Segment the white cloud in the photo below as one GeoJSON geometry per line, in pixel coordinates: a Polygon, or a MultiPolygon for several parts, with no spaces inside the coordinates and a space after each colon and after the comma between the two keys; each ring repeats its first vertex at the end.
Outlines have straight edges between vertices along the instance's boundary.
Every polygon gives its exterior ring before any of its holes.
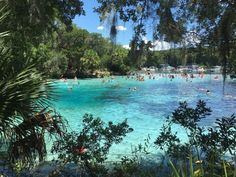
{"type": "MultiPolygon", "coordinates": [[[[126,31],[127,29],[127,28],[121,25],[117,25],[119,26],[116,26],[116,29],[119,31],[126,31]]],[[[104,26],[100,25],[102,26],[98,26],[97,29],[98,30],[104,30],[104,26]]]]}
{"type": "Polygon", "coordinates": [[[163,50],[167,50],[171,48],[171,44],[167,42],[163,41],[155,40],[157,41],[155,41],[152,43],[153,47],[151,50],[158,51],[163,50]]]}
{"type": "Polygon", "coordinates": [[[200,43],[201,41],[200,42],[200,38],[197,33],[198,32],[193,31],[189,31],[191,32],[186,33],[184,37],[183,42],[185,45],[191,45],[195,46],[195,45],[200,43]]]}
{"type": "Polygon", "coordinates": [[[104,28],[104,26],[99,26],[98,25],[97,30],[103,30],[104,28]]]}
{"type": "MultiPolygon", "coordinates": [[[[167,50],[172,48],[174,46],[171,46],[171,44],[167,42],[163,41],[162,41],[156,40],[158,41],[154,41],[153,44],[152,42],[153,48],[150,48],[150,50],[155,51],[167,50]]],[[[122,47],[126,49],[130,49],[130,46],[127,44],[123,45],[122,47]]],[[[143,39],[146,43],[148,41],[147,38],[144,37],[143,39]]]]}
{"type": "Polygon", "coordinates": [[[120,31],[124,31],[128,29],[127,28],[121,25],[117,26],[116,25],[116,29],[120,31]]]}
{"type": "MultiPolygon", "coordinates": [[[[172,47],[170,43],[164,41],[156,40],[153,42],[152,41],[152,45],[153,47],[149,49],[153,51],[167,50],[171,48],[172,47]]],[[[143,40],[145,44],[147,44],[149,40],[148,39],[146,36],[143,36],[142,39],[143,40]]]]}
{"type": "Polygon", "coordinates": [[[148,40],[146,36],[143,36],[142,39],[146,45],[148,42],[148,40]]]}
{"type": "Polygon", "coordinates": [[[126,49],[130,49],[130,47],[127,43],[126,45],[121,46],[126,49]]]}

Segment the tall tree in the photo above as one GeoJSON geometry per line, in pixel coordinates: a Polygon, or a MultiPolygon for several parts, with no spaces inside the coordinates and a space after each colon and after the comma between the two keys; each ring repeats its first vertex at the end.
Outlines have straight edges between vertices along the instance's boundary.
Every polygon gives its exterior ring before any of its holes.
{"type": "Polygon", "coordinates": [[[0,50],[0,101],[0,138],[6,140],[6,147],[9,153],[8,157],[12,160],[27,160],[28,162],[36,159],[43,160],[46,154],[46,145],[44,137],[45,133],[61,136],[63,128],[63,121],[59,115],[52,110],[47,109],[54,95],[52,86],[41,71],[36,70],[35,65],[25,62],[28,57],[32,57],[26,52],[30,51],[32,46],[37,46],[41,40],[44,33],[53,28],[55,24],[55,19],[58,18],[66,23],[71,23],[71,19],[77,14],[82,13],[82,1],[45,1],[29,0],[9,1],[5,0],[0,2],[0,15],[0,24],[1,30],[8,29],[9,33],[7,37],[3,38],[7,33],[1,31],[0,36],[1,47],[0,50]],[[6,17],[4,22],[2,16],[6,17]]]}
{"type": "Polygon", "coordinates": [[[217,46],[218,50],[219,50],[223,67],[223,74],[225,75],[227,71],[227,67],[229,64],[230,52],[233,48],[233,44],[236,36],[235,32],[236,28],[236,1],[227,0],[223,1],[219,0],[215,1],[211,0],[207,1],[199,0],[197,1],[192,1],[189,5],[189,10],[190,14],[188,14],[193,16],[197,25],[197,30],[201,35],[201,40],[209,45],[213,46],[217,46]]]}
{"type": "Polygon", "coordinates": [[[182,40],[187,36],[184,35],[193,32],[199,35],[199,40],[203,46],[210,46],[217,47],[220,53],[222,59],[223,73],[226,74],[226,70],[229,63],[229,59],[231,54],[234,49],[236,24],[236,2],[231,0],[207,0],[209,1],[201,0],[129,0],[125,1],[113,0],[98,0],[99,6],[96,10],[100,15],[102,21],[107,17],[109,13],[116,14],[117,17],[125,22],[130,21],[134,22],[134,36],[131,47],[135,50],[133,51],[141,49],[142,40],[142,36],[146,35],[146,29],[149,28],[145,25],[148,21],[152,21],[153,35],[155,39],[159,39],[176,44],[180,44],[182,40]]]}
{"type": "Polygon", "coordinates": [[[80,71],[85,72],[90,72],[91,75],[95,69],[97,69],[100,63],[100,59],[98,55],[94,50],[90,49],[89,49],[85,51],[83,57],[80,58],[80,69],[81,67],[80,71]]]}
{"type": "MultiPolygon", "coordinates": [[[[143,0],[129,0],[125,1],[113,0],[98,0],[100,6],[96,10],[101,16],[101,21],[109,17],[107,14],[113,14],[114,17],[118,17],[125,22],[132,21],[134,25],[134,33],[133,38],[130,44],[131,48],[130,57],[134,60],[138,59],[140,64],[140,61],[146,50],[144,44],[143,37],[146,36],[146,23],[151,20],[153,21],[153,36],[157,39],[163,39],[169,42],[173,42],[175,43],[180,42],[185,32],[184,22],[182,18],[178,18],[183,12],[180,2],[176,0],[143,0]]],[[[112,20],[112,24],[111,28],[114,28],[114,24],[112,20]]]]}
{"type": "Polygon", "coordinates": [[[7,4],[10,13],[3,27],[7,30],[11,32],[11,35],[8,39],[8,41],[12,47],[12,54],[16,56],[21,56],[22,60],[26,57],[32,46],[38,46],[42,42],[44,38],[50,35],[52,31],[56,30],[58,25],[57,21],[59,21],[66,25],[68,29],[71,28],[72,20],[76,15],[80,15],[84,14],[83,6],[83,2],[80,0],[73,0],[75,1],[66,0],[60,1],[62,0],[5,0],[1,2],[0,6],[7,4]]]}

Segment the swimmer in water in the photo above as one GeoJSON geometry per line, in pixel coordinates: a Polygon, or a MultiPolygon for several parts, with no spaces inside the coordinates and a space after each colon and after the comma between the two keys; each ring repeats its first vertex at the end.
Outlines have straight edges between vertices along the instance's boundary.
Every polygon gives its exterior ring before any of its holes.
{"type": "Polygon", "coordinates": [[[198,88],[198,90],[203,91],[207,91],[209,89],[202,88],[198,88]]]}
{"type": "Polygon", "coordinates": [[[226,98],[235,99],[236,97],[231,94],[225,94],[224,97],[226,98]]]}
{"type": "Polygon", "coordinates": [[[136,91],[137,89],[137,87],[130,88],[129,86],[129,91],[136,91]]]}
{"type": "Polygon", "coordinates": [[[72,91],[73,87],[74,86],[69,86],[68,89],[68,91],[72,91]]]}
{"type": "Polygon", "coordinates": [[[210,94],[210,90],[207,89],[206,92],[207,95],[210,94]]]}
{"type": "Polygon", "coordinates": [[[215,75],[214,80],[219,80],[219,78],[220,77],[216,76],[215,75]]]}
{"type": "Polygon", "coordinates": [[[210,94],[210,90],[209,89],[201,88],[196,88],[200,91],[204,91],[207,95],[210,94]]]}

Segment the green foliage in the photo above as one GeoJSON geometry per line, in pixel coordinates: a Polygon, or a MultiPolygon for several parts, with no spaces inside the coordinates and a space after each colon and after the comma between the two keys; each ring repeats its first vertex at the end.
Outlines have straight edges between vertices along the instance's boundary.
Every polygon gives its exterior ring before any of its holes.
{"type": "Polygon", "coordinates": [[[224,117],[220,119],[216,119],[216,127],[212,128],[208,128],[207,134],[206,132],[205,135],[202,131],[199,140],[201,144],[203,149],[207,154],[210,157],[208,158],[212,157],[213,152],[215,151],[216,153],[221,155],[228,151],[231,155],[235,155],[236,147],[236,142],[235,138],[236,130],[236,116],[232,115],[231,117],[224,117]]]}
{"type": "Polygon", "coordinates": [[[44,134],[45,130],[51,134],[59,135],[62,127],[58,124],[62,124],[62,119],[56,114],[51,111],[46,110],[53,96],[51,83],[47,81],[43,75],[36,70],[32,65],[25,68],[17,70],[14,67],[14,61],[10,60],[10,62],[7,57],[6,60],[1,60],[0,65],[1,71],[8,74],[1,75],[0,84],[0,92],[2,93],[0,97],[1,101],[0,108],[0,116],[1,122],[0,126],[1,132],[1,138],[6,138],[9,155],[9,158],[13,161],[16,159],[23,159],[27,162],[38,157],[41,161],[46,154],[45,147],[44,134]]]}
{"type": "Polygon", "coordinates": [[[204,118],[208,115],[210,115],[211,109],[206,107],[206,103],[205,102],[200,100],[197,104],[195,109],[188,107],[188,104],[185,102],[180,103],[179,107],[172,113],[172,122],[178,124],[179,124],[184,127],[187,128],[192,131],[197,131],[197,124],[200,120],[204,118]]]}
{"type": "Polygon", "coordinates": [[[12,163],[12,169],[15,171],[13,172],[17,172],[15,173],[20,176],[20,175],[24,169],[25,170],[27,168],[27,164],[23,161],[21,160],[16,161],[13,165],[12,163]]]}
{"type": "Polygon", "coordinates": [[[82,123],[83,129],[79,132],[70,132],[63,135],[63,139],[54,142],[52,149],[52,152],[58,153],[58,158],[63,162],[68,163],[73,162],[79,165],[80,167],[85,168],[86,172],[91,174],[93,176],[98,176],[102,174],[102,173],[106,171],[102,164],[106,159],[110,148],[113,144],[117,144],[121,142],[124,136],[130,132],[134,130],[129,127],[126,120],[116,125],[109,121],[107,125],[99,118],[93,118],[93,115],[85,114],[83,118],[83,125],[82,123]]]}
{"type": "Polygon", "coordinates": [[[174,165],[172,161],[169,160],[169,164],[172,174],[171,176],[176,177],[188,177],[186,176],[193,177],[202,177],[204,176],[204,172],[202,166],[202,164],[198,165],[194,165],[193,162],[193,158],[191,154],[188,158],[189,158],[188,165],[189,163],[188,167],[185,167],[184,163],[182,163],[174,165]]]}
{"type": "Polygon", "coordinates": [[[127,54],[128,50],[124,49],[120,46],[114,46],[115,49],[113,50],[109,40],[105,39],[99,34],[93,33],[89,33],[88,31],[80,29],[74,25],[72,31],[65,31],[65,29],[61,28],[57,35],[57,40],[55,49],[51,49],[56,51],[60,50],[67,59],[66,64],[67,62],[67,67],[65,73],[60,73],[67,77],[73,77],[76,75],[80,77],[88,76],[92,76],[93,71],[98,70],[104,70],[108,69],[115,72],[122,73],[126,73],[129,69],[126,62],[127,58],[127,54]]]}
{"type": "Polygon", "coordinates": [[[127,63],[128,52],[127,50],[121,47],[117,47],[112,51],[110,60],[108,64],[109,69],[112,71],[123,74],[127,73],[129,70],[129,66],[128,68],[127,63]]]}
{"type": "Polygon", "coordinates": [[[186,170],[184,170],[185,166],[183,163],[174,165],[172,161],[169,161],[169,165],[172,173],[171,176],[176,177],[186,177],[188,176],[193,177],[197,177],[220,176],[218,177],[222,176],[226,177],[230,176],[235,177],[236,173],[236,170],[234,166],[230,164],[228,164],[224,161],[221,161],[222,167],[220,164],[219,168],[220,170],[215,173],[210,172],[202,167],[205,166],[201,163],[199,164],[195,164],[194,165],[192,156],[190,154],[189,161],[189,165],[186,170]]]}
{"type": "Polygon", "coordinates": [[[68,29],[71,28],[72,20],[76,15],[80,15],[84,14],[83,7],[83,2],[79,0],[73,1],[62,1],[58,0],[54,1],[44,1],[46,0],[38,1],[16,0],[10,1],[1,1],[0,5],[1,7],[7,4],[7,10],[10,12],[7,18],[4,22],[3,29],[11,32],[11,35],[4,40],[11,46],[12,51],[12,55],[20,58],[25,62],[30,54],[32,47],[37,47],[42,41],[47,40],[54,30],[58,28],[57,20],[67,25],[68,29]]]}
{"type": "Polygon", "coordinates": [[[102,55],[108,54],[111,48],[111,45],[109,40],[104,38],[101,34],[97,33],[90,33],[88,37],[87,37],[85,41],[85,45],[90,49],[93,49],[99,56],[101,58],[104,56],[102,55]]]}
{"type": "MultiPolygon", "coordinates": [[[[205,164],[200,168],[203,168],[206,176],[210,174],[223,173],[223,168],[219,165],[222,161],[226,153],[230,153],[233,159],[236,151],[235,147],[236,139],[235,140],[236,132],[236,118],[234,114],[230,117],[224,117],[220,119],[216,119],[215,123],[215,127],[209,127],[207,130],[203,127],[199,126],[198,122],[210,114],[210,109],[206,107],[206,103],[200,100],[197,104],[196,108],[192,108],[188,106],[186,102],[180,103],[180,106],[173,112],[171,117],[167,121],[167,125],[164,125],[159,136],[156,139],[155,143],[160,149],[165,150],[167,156],[174,160],[178,159],[178,163],[186,161],[186,157],[190,154],[192,154],[197,157],[196,161],[203,160],[205,164]],[[189,140],[188,142],[184,144],[180,143],[177,133],[174,133],[170,130],[173,124],[179,125],[185,129],[189,140]]],[[[192,167],[191,162],[190,165],[190,173],[192,167]]],[[[176,173],[172,165],[173,172],[176,173]]]]}
{"type": "Polygon", "coordinates": [[[51,55],[51,51],[49,46],[45,44],[41,43],[38,47],[32,47],[31,50],[30,55],[31,53],[30,59],[29,59],[31,63],[36,63],[36,66],[39,71],[44,71],[45,73],[45,69],[46,70],[44,66],[46,62],[50,60],[52,56],[51,55]]]}
{"type": "MultiPolygon", "coordinates": [[[[136,59],[143,55],[143,36],[152,31],[154,39],[168,42],[186,49],[186,52],[190,47],[198,48],[198,46],[205,47],[212,49],[216,48],[219,55],[217,58],[223,64],[223,73],[226,74],[226,69],[231,68],[232,60],[232,54],[235,50],[235,32],[236,26],[235,3],[229,0],[222,1],[220,0],[213,1],[213,0],[204,1],[206,0],[160,0],[161,1],[153,0],[149,1],[143,0],[129,0],[125,1],[113,0],[98,0],[99,6],[95,9],[100,15],[100,20],[103,21],[111,16],[116,17],[116,21],[121,20],[125,22],[130,21],[132,22],[134,26],[133,30],[134,36],[130,44],[133,58],[136,59]],[[191,39],[188,39],[189,34],[191,39]],[[153,23],[150,25],[150,21],[153,23]]],[[[203,62],[208,59],[207,63],[211,63],[211,57],[204,52],[205,57],[202,64],[207,65],[203,62]]],[[[111,29],[115,26],[112,21],[111,29]]],[[[194,60],[191,58],[187,60],[194,60]]]]}
{"type": "Polygon", "coordinates": [[[65,31],[65,29],[60,29],[60,30],[57,37],[58,39],[58,48],[62,50],[70,60],[70,62],[74,64],[78,64],[79,63],[79,59],[83,56],[84,52],[84,50],[86,50],[88,46],[86,45],[85,44],[86,39],[88,38],[89,34],[87,30],[80,29],[75,26],[72,27],[74,28],[70,31],[65,31]]]}
{"type": "MultiPolygon", "coordinates": [[[[53,111],[48,109],[50,102],[54,96],[53,91],[52,93],[53,88],[50,81],[46,79],[44,75],[37,70],[35,66],[31,65],[29,61],[25,62],[20,61],[21,58],[16,58],[12,54],[12,50],[5,46],[7,45],[1,41],[0,58],[0,72],[2,73],[0,77],[0,101],[1,99],[0,108],[0,138],[2,139],[1,146],[3,145],[5,151],[8,151],[8,160],[14,161],[24,161],[24,164],[33,165],[28,162],[36,162],[36,159],[41,160],[45,157],[46,153],[44,135],[47,132],[52,135],[56,136],[61,134],[63,127],[63,121],[59,115],[53,111]]],[[[4,32],[1,38],[5,36],[4,32]]]]}
{"type": "Polygon", "coordinates": [[[87,71],[88,72],[89,70],[91,74],[95,69],[97,69],[100,63],[100,59],[98,55],[94,50],[90,49],[85,51],[83,56],[80,60],[80,67],[81,67],[83,71],[87,71]]]}
{"type": "Polygon", "coordinates": [[[178,48],[167,50],[148,52],[146,63],[145,61],[144,66],[154,66],[158,67],[160,63],[161,64],[167,63],[172,66],[176,67],[180,65],[189,65],[194,64],[203,65],[209,67],[217,65],[221,65],[220,64],[219,52],[215,51],[211,48],[199,48],[201,49],[195,48],[185,48],[179,47],[181,48],[178,48]]]}
{"type": "Polygon", "coordinates": [[[54,78],[61,78],[62,74],[66,72],[67,67],[68,63],[68,59],[63,52],[53,50],[53,51],[50,52],[50,59],[48,60],[44,63],[43,64],[44,69],[43,70],[49,77],[54,78]]]}
{"type": "Polygon", "coordinates": [[[150,177],[161,176],[162,174],[163,166],[164,166],[162,161],[158,162],[155,162],[155,158],[151,157],[151,153],[150,148],[152,145],[152,143],[150,143],[150,137],[148,134],[148,136],[144,141],[144,143],[142,143],[134,147],[131,154],[127,156],[122,157],[120,162],[118,161],[114,163],[114,166],[110,172],[109,176],[114,177],[131,177],[135,176],[142,177],[150,177]],[[148,154],[151,159],[147,158],[148,154]]]}

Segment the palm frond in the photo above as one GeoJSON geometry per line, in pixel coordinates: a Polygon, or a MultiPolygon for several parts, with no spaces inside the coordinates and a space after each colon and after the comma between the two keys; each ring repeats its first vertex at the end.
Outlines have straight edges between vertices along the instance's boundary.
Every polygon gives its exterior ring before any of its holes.
{"type": "MultiPolygon", "coordinates": [[[[48,109],[50,102],[55,96],[53,84],[46,78],[42,72],[38,71],[34,65],[29,64],[30,62],[23,63],[21,59],[12,57],[11,50],[2,44],[0,48],[0,126],[0,138],[4,140],[5,144],[8,149],[10,159],[13,161],[20,159],[29,162],[36,159],[43,160],[43,158],[46,154],[46,145],[44,136],[47,131],[49,134],[63,136],[64,122],[60,115],[53,111],[48,109]]],[[[9,12],[5,12],[7,6],[3,6],[0,10],[0,24],[9,14],[9,12]]],[[[0,42],[4,44],[3,37],[10,34],[7,32],[0,32],[0,42]]]]}

